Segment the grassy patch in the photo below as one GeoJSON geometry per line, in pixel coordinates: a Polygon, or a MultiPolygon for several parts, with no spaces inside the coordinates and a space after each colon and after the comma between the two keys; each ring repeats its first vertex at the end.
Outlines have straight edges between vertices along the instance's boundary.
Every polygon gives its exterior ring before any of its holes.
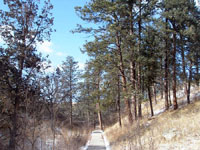
{"type": "MultiPolygon", "coordinates": [[[[126,118],[123,119],[123,127],[121,128],[116,124],[106,130],[107,136],[111,144],[113,150],[156,150],[179,149],[183,149],[187,150],[190,149],[195,150],[199,150],[200,148],[200,98],[195,98],[190,105],[183,105],[176,111],[172,110],[166,111],[152,118],[148,118],[148,111],[144,109],[143,114],[145,116],[143,119],[135,121],[132,126],[127,124],[126,118]]],[[[163,105],[163,99],[155,106],[155,110],[162,109],[163,105]]],[[[144,106],[148,104],[143,104],[144,106]]]]}

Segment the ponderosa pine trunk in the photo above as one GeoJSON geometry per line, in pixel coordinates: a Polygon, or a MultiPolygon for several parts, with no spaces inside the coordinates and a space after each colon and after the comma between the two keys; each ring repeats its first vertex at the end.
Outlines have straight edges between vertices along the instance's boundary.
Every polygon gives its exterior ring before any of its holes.
{"type": "Polygon", "coordinates": [[[70,96],[70,126],[72,127],[73,122],[72,111],[73,105],[72,100],[72,96],[70,96]]]}
{"type": "Polygon", "coordinates": [[[189,75],[188,84],[187,88],[188,86],[187,91],[187,103],[190,104],[190,90],[191,86],[192,74],[192,61],[190,61],[189,75]]]}
{"type": "Polygon", "coordinates": [[[124,73],[122,75],[123,91],[125,94],[124,100],[126,107],[126,112],[128,116],[129,123],[132,124],[133,123],[133,119],[131,109],[130,101],[127,94],[128,94],[127,86],[126,79],[124,73]]]}
{"type": "Polygon", "coordinates": [[[150,104],[151,116],[154,116],[153,108],[152,99],[151,89],[149,85],[148,88],[148,95],[150,104]]]}
{"type": "Polygon", "coordinates": [[[138,117],[141,118],[142,117],[142,113],[141,102],[142,104],[141,99],[141,69],[139,65],[138,70],[138,82],[137,80],[138,84],[137,83],[138,89],[137,87],[139,95],[138,100],[138,117]]]}
{"type": "Polygon", "coordinates": [[[137,119],[137,102],[136,93],[137,89],[136,78],[136,67],[134,62],[132,61],[131,60],[130,65],[131,77],[132,87],[134,91],[135,92],[131,95],[133,96],[131,97],[134,108],[134,115],[136,121],[137,119]]]}
{"type": "Polygon", "coordinates": [[[14,110],[13,115],[12,113],[10,117],[12,126],[10,129],[10,133],[9,148],[7,149],[12,150],[16,150],[16,146],[17,144],[16,140],[17,136],[17,124],[18,120],[17,122],[18,118],[17,115],[19,104],[19,98],[20,97],[16,96],[14,104],[14,110]]]}
{"type": "MultiPolygon", "coordinates": [[[[142,104],[141,99],[141,66],[139,62],[138,64],[138,82],[137,80],[138,84],[137,83],[138,87],[138,89],[137,87],[139,93],[138,104],[138,117],[140,117],[141,119],[142,115],[142,111],[141,102],[142,104]]],[[[141,49],[140,51],[141,47],[141,37],[142,25],[141,27],[142,22],[141,11],[142,7],[141,9],[141,4],[142,0],[140,0],[139,3],[139,16],[138,25],[139,27],[138,32],[139,30],[138,35],[138,50],[139,56],[141,52],[140,53],[141,49]]]]}
{"type": "Polygon", "coordinates": [[[169,83],[168,90],[169,96],[168,94],[169,98],[168,101],[169,99],[169,106],[172,106],[171,97],[171,92],[170,88],[171,90],[170,81],[168,79],[168,85],[169,83]]]}
{"type": "Polygon", "coordinates": [[[96,86],[98,87],[96,87],[98,91],[97,99],[98,97],[97,102],[97,107],[98,117],[100,128],[102,131],[103,129],[103,124],[101,110],[100,95],[100,71],[98,71],[97,79],[97,83],[96,86]]]}
{"type": "MultiPolygon", "coordinates": [[[[90,126],[90,108],[89,110],[90,103],[88,99],[87,104],[87,120],[88,130],[90,126]]],[[[89,92],[90,89],[88,84],[86,85],[87,89],[87,96],[90,96],[90,90],[89,92]]]]}
{"type": "Polygon", "coordinates": [[[176,92],[176,33],[173,33],[173,107],[175,111],[178,107],[177,99],[176,92]]]}
{"type": "Polygon", "coordinates": [[[200,77],[199,68],[199,64],[200,63],[196,62],[196,84],[199,88],[199,81],[200,77]]]}
{"type": "MultiPolygon", "coordinates": [[[[17,148],[17,142],[16,138],[17,139],[18,126],[17,122],[18,124],[18,112],[20,104],[20,97],[18,96],[19,94],[19,86],[21,85],[17,85],[17,87],[15,89],[15,93],[14,97],[15,95],[14,102],[14,110],[12,114],[10,116],[12,128],[11,126],[10,130],[10,134],[9,147],[8,145],[9,150],[16,150],[17,148]]],[[[23,49],[21,53],[22,53],[20,58],[19,61],[18,67],[19,69],[19,76],[21,80],[22,78],[22,74],[24,67],[24,58],[25,60],[24,56],[25,56],[24,52],[26,47],[25,44],[25,39],[22,41],[24,42],[23,45],[23,49]]]]}
{"type": "Polygon", "coordinates": [[[70,102],[70,125],[72,128],[73,120],[73,115],[72,117],[73,109],[73,105],[72,98],[73,100],[72,95],[72,85],[71,84],[72,78],[71,74],[70,77],[70,81],[69,85],[70,91],[70,98],[69,96],[70,102]]]}
{"type": "Polygon", "coordinates": [[[36,129],[36,118],[34,117],[36,117],[34,113],[34,116],[33,121],[34,119],[33,124],[32,138],[31,144],[32,146],[31,145],[32,149],[33,150],[35,150],[35,145],[36,141],[35,137],[36,139],[35,135],[36,129]]]}
{"type": "MultiPolygon", "coordinates": [[[[166,37],[165,40],[165,76],[164,81],[165,79],[165,86],[164,84],[165,88],[165,109],[168,110],[169,108],[168,93],[168,69],[169,71],[168,64],[168,56],[169,58],[168,54],[169,56],[168,51],[168,37],[166,37]]],[[[165,21],[166,25],[166,31],[168,28],[168,24],[167,26],[168,22],[168,20],[166,17],[166,23],[165,21]]],[[[168,35],[167,33],[166,35],[168,35]]]]}
{"type": "Polygon", "coordinates": [[[196,68],[195,66],[196,70],[196,74],[195,78],[196,82],[196,84],[199,88],[199,82],[200,78],[199,67],[200,66],[199,63],[200,54],[199,56],[200,52],[199,53],[200,49],[199,47],[199,51],[197,51],[196,55],[195,64],[196,68]]]}
{"type": "MultiPolygon", "coordinates": [[[[188,90],[187,89],[187,76],[186,71],[185,67],[186,69],[185,60],[185,56],[184,51],[183,44],[181,43],[181,51],[182,63],[183,77],[184,91],[184,92],[186,95],[188,90]]],[[[180,39],[182,43],[183,42],[183,38],[181,34],[180,35],[180,39]]]]}
{"type": "Polygon", "coordinates": [[[164,87],[163,74],[163,69],[164,71],[163,64],[163,59],[161,56],[160,61],[161,62],[160,65],[161,72],[160,81],[160,89],[161,99],[163,99],[164,95],[164,87]]]}
{"type": "MultiPolygon", "coordinates": [[[[136,64],[134,58],[134,45],[131,45],[131,51],[130,49],[131,54],[130,63],[130,75],[132,86],[132,88],[134,92],[133,92],[131,97],[134,107],[134,116],[136,121],[137,117],[137,99],[136,94],[137,90],[136,77],[136,64]]],[[[133,36],[134,32],[133,23],[133,5],[134,1],[132,0],[130,0],[129,3],[129,18],[130,30],[129,32],[130,36],[133,36]]]]}
{"type": "Polygon", "coordinates": [[[120,102],[121,96],[120,91],[121,93],[120,86],[120,77],[118,74],[118,84],[117,82],[118,90],[117,103],[118,117],[119,126],[122,127],[121,118],[121,109],[120,102]]]}
{"type": "Polygon", "coordinates": [[[87,114],[87,126],[89,130],[90,124],[90,111],[88,109],[87,114]]]}
{"type": "Polygon", "coordinates": [[[157,97],[156,92],[156,87],[155,82],[153,87],[154,95],[155,104],[157,104],[157,100],[156,95],[157,97]]]}
{"type": "Polygon", "coordinates": [[[96,126],[96,115],[94,111],[93,116],[93,127],[95,130],[96,126]]]}
{"type": "Polygon", "coordinates": [[[133,119],[131,109],[130,101],[128,97],[127,81],[126,80],[125,71],[123,61],[123,57],[121,49],[120,39],[119,35],[116,35],[116,44],[118,52],[119,58],[120,58],[119,62],[120,66],[119,64],[119,70],[122,77],[121,76],[122,84],[122,89],[125,95],[124,98],[124,100],[126,108],[126,112],[128,116],[129,123],[131,124],[133,123],[133,119]]]}
{"type": "Polygon", "coordinates": [[[52,150],[56,149],[55,148],[55,114],[54,103],[52,99],[50,104],[51,110],[51,115],[50,113],[51,120],[51,129],[53,137],[52,140],[52,150]]]}
{"type": "Polygon", "coordinates": [[[98,102],[98,108],[99,106],[98,111],[98,117],[100,129],[103,130],[103,127],[102,116],[100,108],[100,102],[98,102]]]}

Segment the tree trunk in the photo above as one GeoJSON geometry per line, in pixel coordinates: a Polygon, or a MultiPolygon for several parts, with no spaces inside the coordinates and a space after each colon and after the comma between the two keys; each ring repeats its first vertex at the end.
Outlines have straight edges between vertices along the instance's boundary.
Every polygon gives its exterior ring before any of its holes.
{"type": "Polygon", "coordinates": [[[36,123],[36,118],[34,117],[36,117],[34,113],[34,116],[33,121],[34,119],[33,125],[32,138],[32,150],[36,149],[35,148],[35,144],[36,140],[35,137],[36,123]]]}
{"type": "Polygon", "coordinates": [[[139,65],[138,70],[138,82],[137,80],[138,84],[137,83],[138,87],[137,89],[138,89],[139,96],[138,99],[138,117],[141,118],[142,117],[142,113],[141,102],[141,69],[139,65]]]}
{"type": "Polygon", "coordinates": [[[169,105],[172,106],[171,98],[170,87],[170,81],[167,83],[169,84],[168,88],[169,98],[169,105]]]}
{"type": "Polygon", "coordinates": [[[100,129],[103,130],[103,126],[102,117],[101,110],[100,105],[101,107],[100,100],[100,71],[98,71],[97,82],[96,86],[97,86],[98,93],[97,97],[98,96],[97,102],[98,101],[97,105],[98,117],[99,121],[100,129]]]}
{"type": "MultiPolygon", "coordinates": [[[[160,63],[161,67],[160,65],[161,72],[160,81],[160,90],[161,98],[162,100],[164,96],[163,92],[164,94],[164,87],[163,74],[163,59],[161,56],[160,60],[161,64],[160,63]]],[[[166,73],[166,72],[165,71],[165,73],[166,73]]]]}
{"type": "MultiPolygon", "coordinates": [[[[135,83],[136,75],[136,70],[135,63],[133,59],[134,55],[134,47],[135,46],[131,45],[131,52],[130,67],[131,77],[132,87],[134,91],[134,92],[131,97],[134,107],[134,116],[136,120],[137,118],[137,113],[136,98],[136,81],[135,83]]],[[[130,36],[133,36],[134,31],[133,24],[133,1],[129,1],[129,12],[130,30],[129,32],[130,36]]]]}
{"type": "Polygon", "coordinates": [[[132,124],[133,123],[133,119],[131,109],[130,101],[127,94],[128,94],[126,82],[126,79],[124,75],[122,77],[123,88],[123,92],[125,93],[124,101],[125,101],[126,108],[126,112],[128,116],[129,123],[132,124]]]}
{"type": "Polygon", "coordinates": [[[192,61],[190,61],[189,75],[188,83],[187,94],[187,103],[190,104],[190,90],[192,77],[192,61]]]}
{"type": "MultiPolygon", "coordinates": [[[[138,90],[139,94],[138,103],[138,117],[140,117],[141,119],[142,115],[141,100],[141,66],[139,62],[138,65],[138,90]]],[[[138,27],[139,25],[138,31],[139,29],[138,34],[138,50],[139,56],[141,52],[140,53],[141,49],[140,51],[141,47],[141,38],[142,24],[141,9],[142,9],[141,6],[141,1],[143,0],[140,0],[139,3],[139,14],[138,27]]]]}
{"type": "Polygon", "coordinates": [[[94,111],[93,116],[93,126],[95,130],[96,127],[96,116],[94,111]]]}
{"type": "Polygon", "coordinates": [[[40,150],[43,150],[43,142],[41,138],[40,141],[40,150]]]}
{"type": "Polygon", "coordinates": [[[120,101],[121,97],[120,90],[120,77],[118,74],[118,85],[117,83],[118,87],[118,96],[117,100],[118,112],[118,118],[119,126],[122,127],[121,118],[121,110],[120,101]]]}
{"type": "Polygon", "coordinates": [[[54,126],[53,135],[53,145],[52,150],[55,150],[55,137],[56,139],[55,134],[55,128],[54,126]]]}
{"type": "MultiPolygon", "coordinates": [[[[22,150],[26,149],[25,148],[25,143],[26,145],[25,139],[27,138],[26,135],[27,128],[28,122],[29,121],[28,118],[28,104],[29,106],[28,102],[27,98],[28,100],[28,89],[26,89],[25,96],[25,105],[26,103],[25,108],[25,115],[24,126],[23,135],[23,139],[22,150]]],[[[31,95],[33,98],[32,94],[31,95]]]]}
{"type": "MultiPolygon", "coordinates": [[[[170,91],[168,88],[168,81],[169,83],[168,76],[168,72],[169,74],[168,69],[169,71],[168,64],[168,54],[169,56],[168,51],[168,35],[165,39],[165,86],[164,84],[165,88],[165,109],[168,110],[169,108],[168,93],[168,89],[170,91]]],[[[168,22],[168,20],[166,17],[166,31],[168,28],[168,24],[167,26],[168,22]]]]}
{"type": "Polygon", "coordinates": [[[88,109],[87,114],[87,125],[89,129],[90,126],[90,111],[88,109]]]}
{"type": "Polygon", "coordinates": [[[51,102],[51,128],[53,137],[52,142],[53,140],[52,146],[52,150],[56,149],[55,148],[55,115],[54,104],[52,100],[51,102]]]}
{"type": "Polygon", "coordinates": [[[10,129],[10,135],[9,146],[9,150],[15,150],[16,148],[16,141],[17,129],[16,125],[17,127],[16,123],[17,121],[16,117],[17,118],[15,113],[11,115],[11,120],[13,127],[14,128],[10,129]]]}
{"type": "MultiPolygon", "coordinates": [[[[165,109],[168,110],[169,108],[169,101],[170,101],[172,100],[168,100],[168,62],[169,61],[165,60],[165,109]]],[[[167,58],[167,57],[166,56],[166,58],[167,58]]],[[[170,93],[170,90],[169,91],[170,93]]]]}
{"type": "MultiPolygon", "coordinates": [[[[10,131],[10,135],[9,144],[8,146],[9,150],[16,150],[17,148],[17,140],[16,142],[17,134],[18,126],[17,122],[18,124],[18,119],[17,114],[18,116],[18,111],[20,104],[20,99],[18,95],[19,95],[19,89],[18,89],[20,85],[17,85],[15,92],[14,105],[14,111],[10,116],[12,128],[11,126],[10,131]]],[[[22,74],[24,66],[24,59],[25,53],[24,55],[24,50],[22,50],[22,53],[20,57],[19,57],[20,59],[18,64],[19,72],[19,76],[22,80],[22,74]]],[[[23,42],[24,47],[23,47],[25,50],[25,39],[23,42]]]]}
{"type": "Polygon", "coordinates": [[[196,77],[195,75],[196,82],[196,84],[199,88],[199,81],[200,77],[199,70],[199,60],[198,59],[200,58],[200,54],[199,56],[200,52],[199,54],[200,49],[199,47],[199,52],[198,50],[196,55],[197,57],[195,61],[196,71],[196,77]]]}
{"type": "Polygon", "coordinates": [[[131,125],[133,121],[131,109],[130,101],[128,97],[127,83],[126,79],[124,66],[123,61],[123,57],[121,49],[120,38],[117,34],[116,40],[116,44],[118,49],[118,52],[120,60],[119,59],[120,63],[119,70],[122,77],[121,80],[122,78],[122,83],[123,87],[122,89],[125,95],[124,100],[126,108],[126,112],[128,116],[129,122],[131,125]]]}
{"type": "Polygon", "coordinates": [[[177,99],[176,94],[176,33],[173,33],[173,107],[175,111],[178,107],[177,99]]]}
{"type": "Polygon", "coordinates": [[[152,101],[152,95],[151,97],[152,93],[151,95],[151,89],[149,85],[148,87],[148,93],[150,105],[151,112],[151,116],[154,116],[153,108],[152,101]]]}
{"type": "MultiPolygon", "coordinates": [[[[185,94],[187,94],[187,76],[185,66],[185,56],[184,52],[183,43],[182,43],[181,44],[181,51],[182,63],[183,77],[184,91],[185,94]]],[[[181,34],[180,33],[180,38],[181,42],[184,42],[183,41],[183,39],[181,34]]]]}
{"type": "Polygon", "coordinates": [[[199,68],[199,63],[197,61],[196,66],[196,84],[199,88],[199,81],[200,77],[199,68]]]}
{"type": "Polygon", "coordinates": [[[156,92],[156,86],[155,83],[153,87],[154,91],[154,96],[155,104],[157,104],[157,100],[156,95],[157,97],[156,92]]]}
{"type": "MultiPolygon", "coordinates": [[[[73,108],[72,95],[72,87],[70,82],[70,125],[72,128],[73,120],[73,115],[72,117],[73,108]]],[[[70,81],[71,83],[71,79],[70,77],[70,81]]]]}
{"type": "MultiPolygon", "coordinates": [[[[19,104],[19,100],[18,96],[16,96],[15,101],[14,107],[14,111],[12,115],[10,116],[12,127],[11,129],[10,127],[10,135],[9,146],[9,150],[16,150],[17,142],[16,140],[17,136],[17,124],[18,120],[17,117],[18,119],[17,115],[19,104]]],[[[16,93],[18,93],[17,91],[16,93]]]]}
{"type": "Polygon", "coordinates": [[[135,120],[137,120],[137,106],[136,91],[137,87],[136,82],[136,70],[135,72],[136,68],[135,64],[132,60],[130,63],[131,78],[132,86],[132,87],[134,91],[134,93],[133,93],[131,98],[134,106],[134,112],[135,120]]]}
{"type": "Polygon", "coordinates": [[[98,111],[98,117],[100,129],[103,130],[103,125],[101,112],[100,107],[100,101],[98,104],[98,109],[97,107],[98,111]]]}
{"type": "MultiPolygon", "coordinates": [[[[88,130],[90,126],[90,111],[89,106],[90,108],[90,103],[88,99],[87,102],[87,118],[88,124],[87,122],[88,126],[88,130]]],[[[87,85],[87,97],[91,96],[90,95],[90,90],[89,92],[90,89],[88,83],[87,85]]]]}

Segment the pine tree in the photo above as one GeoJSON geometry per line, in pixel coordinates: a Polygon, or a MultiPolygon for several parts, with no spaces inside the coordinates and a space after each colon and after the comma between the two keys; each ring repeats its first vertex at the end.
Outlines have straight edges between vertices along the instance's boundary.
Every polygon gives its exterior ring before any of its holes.
{"type": "Polygon", "coordinates": [[[2,66],[4,70],[1,80],[3,84],[7,87],[4,91],[6,97],[5,102],[10,105],[10,107],[4,106],[5,109],[7,109],[8,115],[10,118],[10,124],[9,128],[10,130],[10,134],[9,149],[13,150],[17,149],[17,145],[18,141],[17,137],[19,129],[19,119],[20,107],[24,100],[24,92],[28,85],[33,70],[38,70],[39,72],[40,66],[41,58],[36,52],[36,41],[42,41],[46,38],[49,38],[51,31],[51,26],[53,23],[53,19],[50,12],[53,7],[49,2],[45,2],[43,7],[39,7],[36,1],[10,0],[5,0],[4,4],[8,6],[8,11],[1,10],[0,13],[1,19],[0,17],[1,36],[5,42],[5,46],[3,51],[1,55],[2,66]],[[13,91],[11,95],[9,95],[9,91],[13,91]]]}
{"type": "MultiPolygon", "coordinates": [[[[121,33],[120,28],[122,27],[117,25],[121,25],[119,21],[116,20],[121,19],[119,15],[115,13],[115,12],[119,13],[121,12],[116,10],[119,10],[116,6],[121,3],[112,3],[108,1],[99,1],[98,0],[91,2],[89,5],[84,8],[77,8],[77,11],[81,13],[81,18],[89,22],[100,23],[104,22],[107,26],[101,25],[103,26],[98,29],[85,29],[80,26],[79,27],[78,31],[80,32],[87,31],[93,34],[98,32],[99,33],[95,36],[96,38],[94,42],[89,42],[86,46],[87,51],[89,56],[93,56],[99,54],[105,54],[100,56],[105,60],[109,57],[113,57],[114,62],[119,70],[122,77],[123,89],[124,92],[126,96],[124,97],[126,105],[126,111],[129,117],[130,124],[131,122],[132,124],[132,116],[130,103],[130,99],[128,96],[127,78],[125,73],[124,58],[121,47],[121,37],[122,31],[121,33]],[[109,45],[111,44],[115,44],[116,48],[114,49],[109,45]],[[109,31],[107,33],[103,32],[105,31],[109,31]],[[92,51],[91,46],[93,46],[93,50],[92,51]],[[98,13],[101,12],[101,14],[98,13]],[[114,13],[113,12],[114,9],[114,13]]],[[[120,6],[123,7],[125,6],[120,6]]]]}
{"type": "Polygon", "coordinates": [[[78,80],[80,76],[80,73],[78,69],[78,62],[74,60],[74,58],[70,56],[68,56],[65,61],[64,61],[62,65],[62,69],[61,73],[62,79],[61,79],[64,85],[64,89],[65,93],[68,93],[68,97],[67,95],[66,98],[69,102],[70,106],[70,126],[74,125],[73,124],[73,103],[77,101],[77,96],[78,84],[78,80]]]}

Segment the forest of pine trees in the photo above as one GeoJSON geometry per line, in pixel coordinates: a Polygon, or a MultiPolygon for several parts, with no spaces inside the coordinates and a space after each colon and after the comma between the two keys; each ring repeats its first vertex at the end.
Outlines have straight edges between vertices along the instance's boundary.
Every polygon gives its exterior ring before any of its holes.
{"type": "MultiPolygon", "coordinates": [[[[194,1],[183,0],[179,1],[175,0],[162,0],[164,1],[150,0],[144,1],[140,0],[136,1],[132,0],[123,1],[119,0],[114,1],[102,0],[93,0],[83,7],[77,7],[76,10],[81,19],[88,23],[95,24],[95,28],[87,28],[79,25],[75,32],[85,32],[93,36],[95,40],[87,42],[84,46],[83,52],[88,54],[89,59],[85,73],[90,75],[84,76],[86,82],[95,76],[96,82],[91,83],[90,86],[95,86],[99,81],[103,88],[96,88],[96,93],[101,93],[101,105],[107,111],[112,107],[116,107],[116,110],[120,111],[120,101],[124,102],[124,109],[129,118],[130,125],[137,117],[142,117],[141,103],[147,99],[150,103],[151,115],[154,116],[153,107],[153,95],[160,94],[165,98],[165,105],[166,111],[172,104],[174,109],[178,108],[176,92],[178,87],[183,87],[187,96],[187,102],[190,103],[190,90],[191,84],[199,85],[199,70],[200,36],[199,32],[200,26],[200,15],[199,10],[195,5],[194,1]],[[173,95],[169,99],[169,91],[173,90],[173,95]],[[119,90],[116,89],[119,84],[119,90]]],[[[120,119],[120,112],[118,112],[119,116],[120,119]]]]}
{"type": "Polygon", "coordinates": [[[136,120],[143,117],[142,103],[148,101],[150,108],[151,116],[154,116],[154,106],[157,102],[156,95],[161,95],[165,100],[165,109],[168,110],[172,106],[175,111],[179,106],[177,100],[177,89],[183,88],[187,97],[187,103],[190,104],[191,85],[199,86],[200,52],[200,8],[197,7],[194,0],[92,0],[86,3],[84,7],[76,7],[75,11],[82,20],[91,25],[90,27],[86,27],[80,24],[72,32],[76,34],[81,33],[86,33],[94,39],[86,42],[83,47],[82,52],[87,54],[89,58],[85,66],[85,70],[81,71],[78,67],[78,63],[73,57],[68,56],[61,66],[57,68],[55,72],[49,73],[45,71],[50,65],[47,59],[37,52],[37,43],[46,40],[50,40],[50,36],[53,31],[53,22],[54,20],[52,12],[53,6],[49,1],[45,1],[43,7],[39,4],[37,0],[4,0],[5,5],[9,7],[8,11],[0,10],[0,34],[5,44],[0,46],[0,147],[10,150],[24,150],[28,149],[35,150],[37,149],[36,143],[40,136],[37,132],[42,128],[44,121],[49,121],[49,125],[53,136],[53,150],[58,127],[65,126],[70,129],[77,125],[89,129],[99,125],[102,130],[108,125],[117,122],[122,126],[121,120],[123,115],[127,115],[130,126],[136,120]],[[170,91],[174,92],[171,96],[170,91]]]}

